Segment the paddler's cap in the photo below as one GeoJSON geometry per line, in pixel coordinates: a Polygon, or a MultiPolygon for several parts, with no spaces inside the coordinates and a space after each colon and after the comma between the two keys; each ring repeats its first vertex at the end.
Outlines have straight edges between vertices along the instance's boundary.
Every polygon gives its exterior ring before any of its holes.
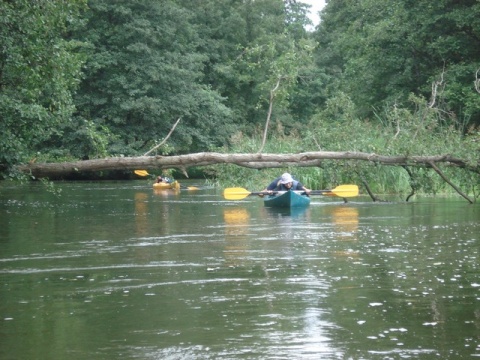
{"type": "Polygon", "coordinates": [[[281,184],[285,184],[290,183],[294,181],[292,177],[289,173],[285,173],[283,174],[282,174],[280,182],[281,184]]]}

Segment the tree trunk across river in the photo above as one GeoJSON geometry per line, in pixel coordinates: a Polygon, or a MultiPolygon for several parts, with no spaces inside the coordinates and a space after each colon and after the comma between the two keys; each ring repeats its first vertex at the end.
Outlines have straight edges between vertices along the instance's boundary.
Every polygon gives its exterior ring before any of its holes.
{"type": "Polygon", "coordinates": [[[321,165],[322,160],[346,160],[365,161],[385,165],[399,166],[403,165],[431,167],[435,163],[442,163],[450,166],[469,167],[464,160],[447,155],[424,156],[384,156],[373,153],[355,152],[336,152],[321,151],[317,152],[308,152],[293,154],[269,154],[265,153],[255,154],[227,154],[211,152],[206,152],[174,156],[114,157],[110,158],[58,163],[36,163],[20,165],[16,168],[20,171],[29,174],[37,178],[54,178],[68,175],[73,173],[112,170],[134,170],[139,168],[144,169],[176,168],[186,171],[187,167],[220,164],[232,164],[252,168],[268,168],[292,165],[304,167],[321,165]]]}

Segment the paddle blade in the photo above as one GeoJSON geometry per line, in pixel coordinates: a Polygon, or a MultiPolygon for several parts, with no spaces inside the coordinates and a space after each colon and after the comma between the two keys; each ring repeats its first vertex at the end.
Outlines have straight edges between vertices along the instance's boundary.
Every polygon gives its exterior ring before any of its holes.
{"type": "Polygon", "coordinates": [[[137,175],[142,176],[146,176],[151,175],[145,170],[136,170],[133,172],[137,175]]]}
{"type": "Polygon", "coordinates": [[[340,185],[333,189],[328,193],[325,194],[328,195],[336,196],[340,197],[345,198],[351,197],[355,197],[359,195],[359,190],[357,185],[340,185]]]}
{"type": "Polygon", "coordinates": [[[251,194],[252,193],[243,188],[226,188],[223,193],[225,199],[230,200],[240,200],[245,198],[251,194]]]}

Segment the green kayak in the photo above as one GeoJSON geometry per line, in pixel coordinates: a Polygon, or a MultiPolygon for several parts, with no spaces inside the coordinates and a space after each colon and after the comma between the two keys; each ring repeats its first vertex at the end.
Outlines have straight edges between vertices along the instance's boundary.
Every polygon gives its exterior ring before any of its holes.
{"type": "Polygon", "coordinates": [[[300,194],[294,191],[287,191],[285,192],[279,192],[278,194],[266,196],[264,199],[264,205],[268,207],[307,207],[310,203],[310,198],[306,195],[300,194]]]}

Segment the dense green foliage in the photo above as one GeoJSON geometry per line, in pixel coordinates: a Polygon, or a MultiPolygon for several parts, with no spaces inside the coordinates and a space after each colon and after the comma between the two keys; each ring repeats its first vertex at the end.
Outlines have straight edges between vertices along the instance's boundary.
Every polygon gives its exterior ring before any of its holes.
{"type": "Polygon", "coordinates": [[[445,118],[459,126],[480,125],[480,99],[474,87],[475,74],[480,67],[480,2],[476,0],[403,1],[395,0],[338,0],[329,2],[324,11],[319,31],[314,36],[320,42],[318,64],[330,74],[332,92],[339,89],[354,101],[359,116],[369,116],[377,109],[394,105],[405,105],[411,93],[431,99],[432,104],[445,112],[445,118]],[[432,83],[437,83],[436,97],[432,98],[432,83]]]}
{"type": "Polygon", "coordinates": [[[176,150],[193,151],[208,147],[210,141],[225,137],[229,128],[230,111],[222,102],[221,96],[202,81],[204,64],[209,58],[200,50],[203,40],[199,36],[192,12],[171,1],[154,2],[150,1],[102,1],[91,1],[87,25],[78,36],[91,45],[85,73],[86,77],[79,90],[77,98],[77,109],[80,123],[92,122],[95,126],[105,128],[116,137],[111,143],[110,154],[135,154],[136,150],[142,150],[153,139],[162,139],[178,117],[182,118],[179,128],[172,138],[176,150]]]}
{"type": "Polygon", "coordinates": [[[19,162],[29,160],[35,157],[41,143],[47,140],[58,132],[62,126],[70,121],[74,105],[72,98],[73,91],[80,80],[81,57],[76,50],[80,45],[77,41],[65,39],[67,28],[75,26],[80,18],[80,12],[84,5],[82,0],[74,1],[46,0],[40,1],[16,0],[0,2],[0,165],[3,169],[19,162]]]}
{"type": "MultiPolygon", "coordinates": [[[[410,153],[431,155],[451,151],[473,162],[478,160],[478,128],[480,121],[480,0],[426,0],[330,0],[321,15],[321,24],[312,32],[308,32],[307,5],[291,0],[161,0],[72,0],[0,1],[0,170],[5,177],[17,163],[29,161],[52,161],[144,154],[165,138],[177,120],[181,119],[167,144],[157,149],[158,153],[174,154],[219,149],[226,151],[258,151],[267,113],[272,109],[269,137],[264,152],[327,150],[359,150],[391,155],[410,153]]],[[[376,183],[384,183],[379,174],[357,164],[343,164],[341,174],[326,162],[323,169],[310,170],[320,186],[360,177],[366,181],[378,176],[376,183]]],[[[389,180],[390,185],[402,178],[409,182],[412,178],[394,175],[389,180]]]]}

